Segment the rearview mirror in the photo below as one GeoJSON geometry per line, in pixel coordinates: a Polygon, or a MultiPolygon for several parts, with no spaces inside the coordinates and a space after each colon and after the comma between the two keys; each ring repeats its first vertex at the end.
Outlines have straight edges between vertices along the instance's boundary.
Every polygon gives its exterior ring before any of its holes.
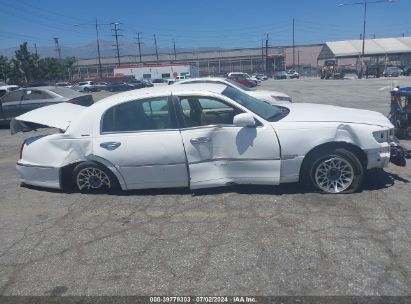
{"type": "Polygon", "coordinates": [[[240,127],[253,127],[257,124],[256,123],[252,114],[248,113],[242,113],[235,116],[234,115],[233,121],[234,125],[240,127]]]}

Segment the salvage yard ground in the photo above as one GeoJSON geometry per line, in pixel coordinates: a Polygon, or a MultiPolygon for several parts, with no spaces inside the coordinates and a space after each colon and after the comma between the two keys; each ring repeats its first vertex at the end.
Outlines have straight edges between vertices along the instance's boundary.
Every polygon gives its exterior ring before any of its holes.
{"type": "MultiPolygon", "coordinates": [[[[183,189],[131,191],[112,194],[89,195],[20,187],[15,165],[22,139],[35,133],[11,135],[8,129],[0,129],[0,295],[264,295],[409,295],[411,288],[411,164],[402,169],[391,165],[383,171],[373,171],[366,175],[362,192],[350,195],[326,195],[315,193],[303,193],[298,184],[288,184],[276,187],[244,186],[199,191],[195,195],[183,189]]],[[[386,114],[389,110],[389,88],[394,80],[400,86],[411,86],[411,76],[395,79],[331,80],[308,79],[270,80],[263,82],[261,87],[281,91],[291,95],[295,102],[311,102],[374,110],[386,114]]],[[[95,101],[112,93],[94,92],[95,101]]],[[[403,141],[410,148],[411,142],[403,141]]]]}

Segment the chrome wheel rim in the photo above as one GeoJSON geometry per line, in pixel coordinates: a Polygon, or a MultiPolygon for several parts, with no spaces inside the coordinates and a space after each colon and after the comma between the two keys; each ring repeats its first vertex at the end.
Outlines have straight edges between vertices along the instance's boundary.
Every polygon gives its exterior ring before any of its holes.
{"type": "Polygon", "coordinates": [[[81,190],[85,190],[109,188],[111,187],[111,183],[109,178],[105,172],[97,168],[93,168],[88,167],[90,168],[85,168],[81,170],[80,171],[77,175],[77,185],[80,191],[81,190]]]}
{"type": "Polygon", "coordinates": [[[320,189],[326,192],[331,193],[337,193],[341,192],[345,190],[352,184],[354,177],[354,170],[351,164],[346,160],[338,156],[334,156],[334,157],[324,160],[316,167],[314,175],[316,184],[320,189]]]}

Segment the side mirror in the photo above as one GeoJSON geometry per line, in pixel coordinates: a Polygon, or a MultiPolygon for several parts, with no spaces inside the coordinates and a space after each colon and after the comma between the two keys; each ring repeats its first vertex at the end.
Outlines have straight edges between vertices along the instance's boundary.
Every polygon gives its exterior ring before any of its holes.
{"type": "Polygon", "coordinates": [[[253,127],[257,124],[256,123],[252,114],[248,113],[243,113],[236,115],[233,119],[233,123],[235,126],[242,127],[253,127]]]}

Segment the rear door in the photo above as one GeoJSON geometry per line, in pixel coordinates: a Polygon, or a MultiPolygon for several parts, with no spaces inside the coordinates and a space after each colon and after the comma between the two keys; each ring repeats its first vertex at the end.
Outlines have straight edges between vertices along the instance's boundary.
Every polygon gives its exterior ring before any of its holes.
{"type": "Polygon", "coordinates": [[[233,124],[234,116],[243,112],[226,101],[215,98],[202,96],[181,96],[175,101],[180,109],[181,119],[184,125],[181,131],[188,162],[190,178],[190,188],[193,189],[231,184],[279,184],[280,178],[280,146],[273,128],[268,124],[257,122],[256,127],[238,127],[233,124]]]}
{"type": "Polygon", "coordinates": [[[177,126],[174,109],[169,106],[171,102],[167,96],[126,102],[112,107],[105,112],[102,117],[98,134],[93,136],[93,154],[107,160],[117,168],[123,177],[128,189],[172,187],[188,187],[188,175],[184,150],[180,132],[177,126]]]}

